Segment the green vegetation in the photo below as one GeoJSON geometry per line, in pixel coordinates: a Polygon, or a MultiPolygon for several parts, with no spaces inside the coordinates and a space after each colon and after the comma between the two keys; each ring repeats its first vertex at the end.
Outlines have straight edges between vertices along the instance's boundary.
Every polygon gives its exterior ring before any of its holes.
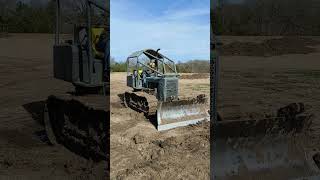
{"type": "Polygon", "coordinates": [[[210,63],[209,61],[201,60],[193,60],[183,63],[179,62],[177,65],[177,69],[179,73],[209,73],[210,71],[210,63]]]}
{"type": "Polygon", "coordinates": [[[314,0],[245,0],[241,3],[229,3],[228,0],[217,0],[218,4],[211,10],[211,24],[215,34],[220,35],[320,35],[320,23],[319,19],[320,13],[320,1],[314,0]]]}
{"type": "Polygon", "coordinates": [[[114,63],[113,63],[109,66],[111,66],[110,69],[111,67],[111,72],[126,72],[126,64],[122,62],[118,63],[116,62],[114,63]]]}
{"type": "Polygon", "coordinates": [[[0,0],[0,24],[4,24],[8,25],[9,32],[14,33],[52,33],[54,29],[55,8],[54,1],[50,0],[49,2],[42,6],[38,6],[34,7],[29,4],[24,3],[20,1],[14,1],[0,0]]]}
{"type": "MultiPolygon", "coordinates": [[[[55,0],[49,0],[45,1],[33,0],[26,1],[18,0],[0,0],[0,25],[7,25],[9,33],[53,33],[55,29],[55,13],[56,7],[55,0]]],[[[60,2],[63,3],[61,11],[61,25],[62,23],[61,32],[69,32],[68,27],[72,27],[72,23],[80,24],[85,22],[85,0],[64,0],[60,2]]],[[[94,9],[93,10],[92,24],[108,24],[108,13],[104,13],[101,11],[94,9]]]]}
{"type": "MultiPolygon", "coordinates": [[[[176,64],[177,68],[177,71],[180,73],[209,73],[210,71],[210,66],[209,61],[201,60],[193,60],[183,63],[180,62],[176,64]]],[[[112,57],[111,60],[110,64],[111,72],[126,72],[126,66],[125,62],[116,62],[112,57]]]]}

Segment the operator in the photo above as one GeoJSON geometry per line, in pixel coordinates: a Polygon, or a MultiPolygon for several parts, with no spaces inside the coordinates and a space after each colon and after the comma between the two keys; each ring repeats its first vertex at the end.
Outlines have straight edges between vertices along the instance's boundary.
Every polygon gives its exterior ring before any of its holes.
{"type": "Polygon", "coordinates": [[[153,69],[155,69],[155,60],[150,60],[149,66],[153,69]]]}
{"type": "Polygon", "coordinates": [[[152,71],[151,69],[149,74],[152,74],[153,72],[154,76],[157,76],[155,70],[157,70],[157,66],[156,61],[155,59],[151,59],[149,65],[152,69],[152,71]]]}

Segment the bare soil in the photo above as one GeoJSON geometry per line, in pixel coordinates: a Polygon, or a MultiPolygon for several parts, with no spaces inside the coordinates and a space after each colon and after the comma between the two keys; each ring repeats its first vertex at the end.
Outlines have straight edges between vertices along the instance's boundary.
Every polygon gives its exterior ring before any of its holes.
{"type": "MultiPolygon", "coordinates": [[[[279,46],[270,47],[276,50],[276,53],[271,53],[267,56],[262,52],[257,54],[254,46],[248,47],[248,51],[244,50],[244,54],[223,54],[220,58],[220,75],[218,97],[218,111],[223,119],[227,120],[244,119],[252,119],[252,117],[263,118],[265,114],[275,114],[277,109],[292,103],[304,103],[307,111],[313,115],[311,128],[309,132],[311,139],[308,139],[312,148],[320,148],[319,137],[320,129],[319,110],[320,106],[319,102],[320,98],[319,92],[320,82],[320,61],[320,51],[319,37],[291,37],[288,39],[280,37],[230,37],[221,37],[222,42],[228,42],[225,44],[230,44],[237,41],[241,44],[252,43],[256,46],[262,45],[266,42],[273,42],[269,45],[282,44],[279,46]],[[301,45],[311,47],[313,51],[300,51],[301,45]]],[[[231,51],[242,51],[241,47],[234,46],[231,51]]]]}
{"type": "Polygon", "coordinates": [[[182,74],[180,77],[180,79],[207,79],[211,76],[210,75],[209,73],[186,73],[187,74],[182,74]]]}
{"type": "MultiPolygon", "coordinates": [[[[111,141],[111,179],[209,179],[210,170],[209,169],[209,146],[210,130],[209,122],[205,122],[198,125],[183,127],[162,132],[158,132],[155,126],[142,114],[123,106],[119,96],[126,91],[132,90],[126,86],[126,73],[111,73],[111,80],[111,141]]],[[[209,78],[207,73],[206,78],[198,79],[181,79],[179,85],[179,90],[182,96],[195,96],[203,93],[209,97],[209,78]]]]}
{"type": "MultiPolygon", "coordinates": [[[[6,38],[0,38],[0,148],[0,180],[9,177],[19,179],[101,179],[105,177],[106,162],[93,162],[73,153],[62,146],[52,146],[48,145],[41,120],[41,110],[43,106],[43,102],[50,94],[63,94],[72,90],[72,86],[68,83],[53,79],[52,72],[52,35],[42,34],[13,34],[6,38]]],[[[149,120],[141,114],[123,107],[119,95],[128,89],[125,84],[125,73],[111,73],[111,119],[110,123],[111,133],[111,179],[209,179],[209,122],[190,127],[185,127],[159,133],[149,120]]],[[[219,84],[218,109],[223,119],[243,119],[255,115],[273,112],[279,108],[294,102],[304,102],[309,112],[314,114],[312,127],[310,131],[311,139],[307,139],[311,147],[320,149],[320,123],[319,119],[320,99],[320,62],[320,46],[312,44],[315,51],[299,54],[284,53],[266,57],[262,56],[221,56],[221,78],[219,84]]],[[[209,95],[209,78],[204,79],[181,79],[180,84],[180,94],[187,96],[193,96],[203,93],[209,95]]],[[[250,42],[259,43],[271,37],[244,37],[241,42],[250,42]]],[[[231,42],[237,41],[239,37],[221,37],[222,41],[231,42]]],[[[320,37],[307,37],[319,41],[320,37]]]]}
{"type": "Polygon", "coordinates": [[[266,57],[282,55],[287,54],[307,54],[312,53],[317,51],[317,49],[313,47],[320,44],[320,41],[308,37],[287,36],[289,37],[279,37],[275,38],[270,36],[270,39],[263,39],[262,42],[242,41],[236,40],[231,43],[224,44],[221,48],[221,55],[230,56],[262,56],[266,57]]]}
{"type": "Polygon", "coordinates": [[[0,179],[59,179],[106,179],[106,161],[94,162],[74,153],[62,146],[53,146],[49,145],[43,125],[41,121],[43,104],[49,95],[62,95],[74,89],[70,84],[53,78],[52,55],[53,35],[47,34],[10,34],[10,36],[4,38],[0,38],[0,94],[1,92],[0,104],[0,179]]]}

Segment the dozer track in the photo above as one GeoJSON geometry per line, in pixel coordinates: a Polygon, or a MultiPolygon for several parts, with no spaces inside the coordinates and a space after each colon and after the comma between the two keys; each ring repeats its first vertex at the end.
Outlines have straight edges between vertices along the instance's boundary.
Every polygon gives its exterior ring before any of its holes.
{"type": "Polygon", "coordinates": [[[141,91],[136,92],[125,92],[124,97],[124,103],[126,107],[129,107],[139,112],[142,112],[146,115],[156,115],[157,121],[157,127],[158,131],[161,131],[189,125],[191,124],[195,124],[201,121],[210,119],[208,111],[207,99],[204,94],[199,95],[195,98],[181,98],[178,100],[173,100],[169,102],[162,102],[158,101],[154,94],[141,91]]]}
{"type": "Polygon", "coordinates": [[[154,96],[152,92],[137,91],[135,92],[125,92],[124,97],[124,103],[126,107],[129,107],[138,112],[143,112],[146,116],[150,116],[155,114],[157,110],[157,100],[155,96],[154,96]]]}
{"type": "Polygon", "coordinates": [[[83,97],[66,95],[64,96],[49,96],[46,102],[44,117],[46,129],[49,139],[52,144],[61,144],[70,150],[86,158],[96,160],[94,161],[107,160],[109,156],[108,148],[109,136],[109,122],[107,121],[109,116],[107,101],[105,96],[93,95],[83,97]]]}

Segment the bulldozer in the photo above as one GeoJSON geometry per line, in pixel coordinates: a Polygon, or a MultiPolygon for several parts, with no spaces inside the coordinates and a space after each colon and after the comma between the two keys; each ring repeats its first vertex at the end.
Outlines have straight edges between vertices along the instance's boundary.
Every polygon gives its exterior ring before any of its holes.
{"type": "MultiPolygon", "coordinates": [[[[55,39],[53,47],[53,74],[54,78],[73,84],[74,90],[70,92],[66,88],[65,93],[50,95],[46,101],[44,109],[44,121],[45,127],[50,143],[54,145],[62,145],[66,147],[70,150],[86,158],[92,159],[96,161],[105,160],[109,159],[109,122],[107,121],[109,117],[109,79],[108,75],[109,50],[109,33],[107,19],[99,19],[104,23],[93,23],[93,18],[97,19],[97,14],[93,14],[95,9],[103,13],[108,13],[107,9],[93,1],[89,0],[83,1],[84,13],[82,13],[85,22],[79,18],[81,20],[74,22],[67,21],[73,26],[72,37],[66,37],[61,31],[62,22],[61,13],[65,1],[56,0],[56,24],[55,39]]],[[[80,14],[75,17],[80,17],[80,14]]]]}
{"type": "Polygon", "coordinates": [[[201,121],[210,119],[208,111],[209,108],[206,103],[207,99],[203,93],[194,98],[179,96],[178,85],[179,76],[175,62],[159,52],[160,48],[156,50],[152,49],[146,49],[134,52],[128,57],[126,62],[127,66],[127,86],[133,89],[124,93],[124,103],[126,107],[129,107],[139,112],[144,113],[147,117],[156,114],[156,127],[158,131],[162,131],[197,123],[201,121]]]}
{"type": "Polygon", "coordinates": [[[308,146],[307,142],[309,137],[307,132],[312,123],[312,114],[307,113],[304,103],[292,103],[279,109],[267,117],[260,119],[236,119],[225,120],[219,116],[217,102],[218,92],[220,63],[219,58],[219,50],[222,45],[221,41],[212,32],[211,28],[211,72],[210,79],[211,87],[210,91],[211,99],[211,117],[210,126],[211,130],[210,163],[211,179],[218,180],[241,180],[245,179],[256,180],[269,180],[267,179],[280,180],[286,179],[295,180],[313,180],[320,179],[320,162],[319,160],[320,154],[318,149],[308,146]]]}

